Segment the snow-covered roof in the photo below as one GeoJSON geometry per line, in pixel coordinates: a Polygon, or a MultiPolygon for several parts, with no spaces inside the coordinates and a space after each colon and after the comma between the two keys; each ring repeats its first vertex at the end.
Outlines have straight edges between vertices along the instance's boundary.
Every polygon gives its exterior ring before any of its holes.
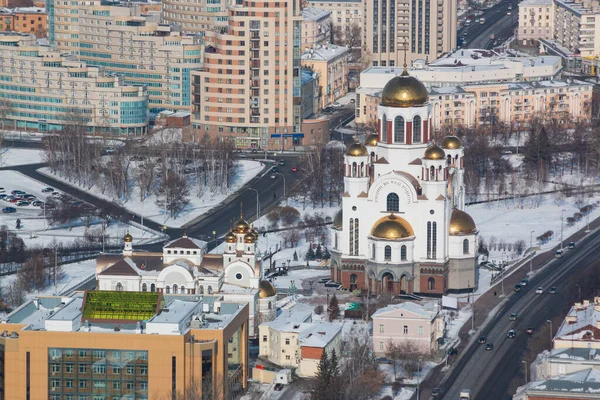
{"type": "Polygon", "coordinates": [[[341,333],[342,329],[342,324],[336,324],[320,321],[322,322],[315,322],[307,324],[302,324],[303,328],[302,332],[299,333],[298,339],[300,346],[313,347],[325,347],[341,333]]]}
{"type": "Polygon", "coordinates": [[[555,336],[555,340],[572,340],[577,341],[581,340],[590,341],[600,341],[600,297],[596,297],[593,302],[586,301],[583,303],[576,303],[569,311],[558,330],[555,336]]]}
{"type": "Polygon", "coordinates": [[[207,242],[197,239],[188,237],[187,235],[180,238],[175,239],[167,243],[163,248],[167,249],[170,248],[175,248],[196,249],[205,249],[207,242]]]}
{"type": "Polygon", "coordinates": [[[570,347],[568,348],[557,348],[550,351],[547,350],[539,354],[536,359],[537,362],[549,361],[555,363],[570,363],[583,364],[581,363],[600,365],[600,349],[593,349],[574,347],[570,347]]]}
{"type": "Polygon", "coordinates": [[[404,310],[421,316],[433,319],[438,314],[438,310],[429,309],[423,306],[413,302],[405,302],[403,303],[390,305],[383,308],[378,309],[373,315],[373,317],[382,317],[386,316],[385,314],[400,310],[404,310]]]}
{"type": "Polygon", "coordinates": [[[327,10],[320,9],[315,7],[306,7],[302,9],[301,13],[303,20],[310,21],[317,21],[323,18],[324,18],[328,17],[331,13],[331,11],[327,10]]]}
{"type": "Polygon", "coordinates": [[[519,7],[524,6],[549,6],[553,5],[553,0],[523,0],[523,1],[519,3],[519,7]]]}
{"type": "Polygon", "coordinates": [[[337,57],[346,54],[346,55],[350,52],[349,48],[343,46],[339,46],[332,44],[326,45],[319,45],[314,48],[309,48],[301,55],[302,61],[327,61],[332,60],[337,57]]]}
{"type": "Polygon", "coordinates": [[[600,396],[600,372],[591,368],[542,381],[537,381],[529,383],[524,389],[530,396],[537,392],[542,392],[548,394],[553,392],[560,393],[575,393],[583,395],[596,395],[600,396]]]}

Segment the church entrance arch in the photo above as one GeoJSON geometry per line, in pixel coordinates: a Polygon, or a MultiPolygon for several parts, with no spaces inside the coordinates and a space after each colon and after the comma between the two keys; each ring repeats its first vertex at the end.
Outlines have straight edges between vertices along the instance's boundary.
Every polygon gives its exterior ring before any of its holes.
{"type": "Polygon", "coordinates": [[[382,281],[381,279],[382,285],[382,293],[388,293],[393,294],[394,290],[393,286],[394,282],[394,278],[392,274],[389,272],[387,272],[382,275],[382,281]]]}
{"type": "Polygon", "coordinates": [[[355,291],[357,288],[357,284],[358,276],[355,274],[351,274],[350,277],[350,291],[355,291]]]}
{"type": "Polygon", "coordinates": [[[400,293],[403,294],[407,294],[408,292],[408,280],[406,275],[402,275],[402,276],[400,279],[400,293]]]}

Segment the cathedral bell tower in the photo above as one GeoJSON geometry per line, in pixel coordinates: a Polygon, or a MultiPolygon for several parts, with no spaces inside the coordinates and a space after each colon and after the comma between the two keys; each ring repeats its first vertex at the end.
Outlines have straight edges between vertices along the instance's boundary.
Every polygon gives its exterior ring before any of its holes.
{"type": "Polygon", "coordinates": [[[362,144],[356,141],[354,143],[348,146],[344,159],[345,163],[344,174],[344,178],[345,194],[346,194],[354,198],[358,196],[362,193],[366,194],[369,190],[370,174],[370,169],[369,154],[367,148],[362,144]]]}

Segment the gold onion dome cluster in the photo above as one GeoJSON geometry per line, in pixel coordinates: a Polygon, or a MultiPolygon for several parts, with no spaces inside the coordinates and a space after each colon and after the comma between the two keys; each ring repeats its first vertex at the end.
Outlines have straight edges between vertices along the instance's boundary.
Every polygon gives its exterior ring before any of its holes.
{"type": "Polygon", "coordinates": [[[263,280],[259,282],[259,298],[266,298],[271,297],[276,295],[276,291],[272,284],[269,281],[263,280]]]}
{"type": "Polygon", "coordinates": [[[421,106],[428,103],[428,92],[424,84],[416,78],[409,75],[405,67],[402,74],[391,79],[385,86],[382,92],[381,99],[381,105],[389,107],[398,107],[403,108],[421,106]]]}
{"type": "Polygon", "coordinates": [[[437,160],[444,159],[445,157],[445,153],[443,149],[438,146],[434,144],[427,148],[424,154],[424,158],[430,160],[437,160]]]}
{"type": "Polygon", "coordinates": [[[457,149],[462,147],[462,144],[459,138],[455,136],[451,135],[450,135],[448,136],[447,136],[442,140],[441,147],[445,149],[457,149]]]}
{"type": "Polygon", "coordinates": [[[362,144],[358,142],[354,142],[354,143],[348,146],[346,153],[349,156],[367,156],[368,154],[367,148],[362,144]]]}
{"type": "Polygon", "coordinates": [[[377,146],[378,142],[378,135],[374,133],[370,134],[369,134],[365,140],[364,145],[367,146],[371,146],[373,147],[377,146]]]}
{"type": "Polygon", "coordinates": [[[401,217],[392,214],[390,215],[379,219],[374,225],[371,232],[371,236],[382,239],[395,240],[414,236],[414,233],[409,223],[401,217]]]}
{"type": "Polygon", "coordinates": [[[131,243],[133,239],[132,235],[128,232],[127,233],[124,237],[124,242],[131,243]]]}
{"type": "Polygon", "coordinates": [[[467,213],[456,208],[454,208],[451,214],[449,230],[450,235],[466,235],[475,234],[477,231],[474,221],[471,216],[467,213]]]}
{"type": "Polygon", "coordinates": [[[240,216],[240,218],[235,224],[233,230],[234,233],[239,233],[239,234],[248,232],[250,228],[249,224],[244,220],[242,216],[240,216]]]}
{"type": "Polygon", "coordinates": [[[237,240],[236,235],[230,230],[225,236],[225,241],[228,243],[235,243],[237,240]]]}

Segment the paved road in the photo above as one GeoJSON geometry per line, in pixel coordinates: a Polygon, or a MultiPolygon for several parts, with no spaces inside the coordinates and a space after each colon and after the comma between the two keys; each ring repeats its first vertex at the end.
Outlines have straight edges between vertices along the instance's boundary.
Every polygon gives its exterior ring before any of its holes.
{"type": "MultiPolygon", "coordinates": [[[[494,350],[489,352],[476,342],[470,343],[463,353],[453,374],[458,374],[449,378],[450,386],[446,388],[443,399],[459,399],[459,390],[466,388],[470,388],[475,399],[509,399],[512,394],[506,392],[510,382],[524,366],[521,362],[521,354],[527,347],[527,335],[523,332],[529,327],[539,329],[549,320],[562,311],[563,293],[569,286],[571,277],[575,276],[591,265],[600,265],[600,252],[596,251],[600,243],[600,232],[596,232],[583,239],[575,250],[567,251],[563,258],[553,260],[545,269],[534,276],[526,287],[519,293],[511,293],[500,311],[482,332],[476,332],[475,338],[484,335],[494,346],[494,350]],[[505,336],[510,328],[518,331],[516,339],[509,339],[505,336]],[[518,321],[509,321],[509,315],[514,312],[519,313],[518,321]],[[557,287],[558,293],[553,295],[548,293],[548,289],[553,286],[557,287]],[[536,294],[535,291],[538,286],[544,287],[544,294],[536,294]]],[[[504,289],[509,293],[514,282],[504,289]]]]}
{"type": "Polygon", "coordinates": [[[462,27],[458,32],[458,37],[457,44],[461,45],[463,38],[467,41],[467,45],[462,47],[471,48],[486,48],[490,40],[490,35],[494,34],[496,37],[503,36],[505,31],[509,30],[512,31],[516,26],[518,22],[518,6],[516,1],[511,2],[507,1],[502,1],[486,10],[480,17],[485,18],[485,23],[481,24],[475,21],[471,25],[462,27]],[[512,5],[511,16],[507,15],[509,5],[512,5]],[[463,34],[467,32],[466,36],[463,34]]]}

